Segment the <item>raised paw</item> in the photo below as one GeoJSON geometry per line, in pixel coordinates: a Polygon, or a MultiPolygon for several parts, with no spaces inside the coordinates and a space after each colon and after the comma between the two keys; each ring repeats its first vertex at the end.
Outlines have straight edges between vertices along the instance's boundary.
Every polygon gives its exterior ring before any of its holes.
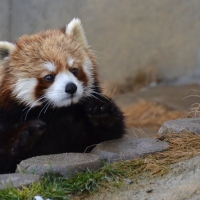
{"type": "Polygon", "coordinates": [[[87,105],[86,110],[87,114],[91,117],[104,117],[108,116],[113,113],[115,109],[114,110],[114,106],[113,103],[106,99],[107,100],[95,100],[91,101],[89,105],[87,105]]]}
{"type": "Polygon", "coordinates": [[[102,124],[109,125],[109,126],[116,122],[118,119],[120,113],[118,108],[112,100],[107,98],[102,98],[97,97],[99,98],[93,98],[89,100],[87,105],[86,106],[86,113],[90,120],[94,125],[104,125],[102,124]]]}

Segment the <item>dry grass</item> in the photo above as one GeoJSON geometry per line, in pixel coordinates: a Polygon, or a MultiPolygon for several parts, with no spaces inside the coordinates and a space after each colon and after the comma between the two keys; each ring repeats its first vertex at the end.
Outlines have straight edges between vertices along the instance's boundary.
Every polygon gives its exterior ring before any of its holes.
{"type": "Polygon", "coordinates": [[[187,113],[186,112],[176,111],[168,107],[155,102],[149,101],[141,100],[136,103],[130,105],[123,108],[123,111],[125,115],[126,119],[126,123],[127,127],[145,127],[149,126],[157,128],[159,128],[165,121],[172,120],[180,118],[185,118],[187,113]]]}
{"type": "Polygon", "coordinates": [[[191,105],[190,110],[190,112],[186,115],[193,118],[199,118],[200,116],[200,104],[198,103],[193,103],[195,104],[191,105]]]}
{"type": "Polygon", "coordinates": [[[187,160],[191,158],[200,154],[200,135],[192,133],[182,133],[178,134],[174,133],[167,133],[163,135],[158,137],[158,139],[164,141],[169,142],[169,148],[165,151],[147,155],[143,158],[138,158],[133,160],[117,162],[118,163],[113,164],[113,167],[121,170],[126,171],[126,176],[130,178],[134,178],[138,175],[147,175],[160,176],[165,174],[169,172],[170,168],[170,165],[181,161],[187,160]],[[149,173],[144,173],[147,172],[149,173]]]}

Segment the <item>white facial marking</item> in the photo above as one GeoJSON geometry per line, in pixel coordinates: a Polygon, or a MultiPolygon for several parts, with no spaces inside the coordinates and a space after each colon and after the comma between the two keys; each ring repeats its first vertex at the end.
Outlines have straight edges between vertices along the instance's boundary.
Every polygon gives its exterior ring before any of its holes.
{"type": "Polygon", "coordinates": [[[91,92],[91,87],[92,87],[94,83],[94,79],[93,66],[91,60],[87,57],[86,56],[85,63],[83,65],[83,69],[87,76],[89,80],[88,86],[87,90],[89,90],[86,92],[91,92]]]}
{"type": "Polygon", "coordinates": [[[35,102],[36,100],[34,96],[35,90],[36,85],[37,87],[37,79],[33,78],[22,78],[24,79],[19,79],[16,83],[14,87],[13,94],[21,103],[25,103],[27,105],[32,106],[34,103],[34,106],[39,105],[41,104],[39,102],[35,102]]]}
{"type": "Polygon", "coordinates": [[[83,95],[83,88],[82,84],[71,72],[67,71],[65,72],[63,72],[56,75],[54,82],[46,91],[45,93],[47,98],[52,104],[52,106],[56,107],[60,107],[67,106],[71,105],[71,103],[77,103],[83,95]],[[70,83],[74,83],[77,87],[77,89],[75,93],[71,96],[72,95],[65,92],[66,85],[70,83]]]}
{"type": "Polygon", "coordinates": [[[45,69],[49,70],[47,71],[55,72],[56,71],[56,67],[54,63],[50,62],[48,62],[43,65],[45,69]]]}
{"type": "Polygon", "coordinates": [[[69,58],[68,63],[69,67],[72,67],[74,63],[74,59],[73,58],[69,58]]]}

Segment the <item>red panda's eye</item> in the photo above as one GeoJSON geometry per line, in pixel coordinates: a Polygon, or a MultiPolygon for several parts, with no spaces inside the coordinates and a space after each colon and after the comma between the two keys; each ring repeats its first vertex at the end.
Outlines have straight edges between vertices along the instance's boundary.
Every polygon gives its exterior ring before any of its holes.
{"type": "Polygon", "coordinates": [[[54,81],[54,75],[53,75],[49,74],[51,75],[46,75],[44,78],[45,81],[49,83],[54,81]]]}
{"type": "Polygon", "coordinates": [[[76,68],[72,68],[71,71],[72,74],[73,72],[74,76],[76,76],[78,75],[78,69],[76,68]]]}

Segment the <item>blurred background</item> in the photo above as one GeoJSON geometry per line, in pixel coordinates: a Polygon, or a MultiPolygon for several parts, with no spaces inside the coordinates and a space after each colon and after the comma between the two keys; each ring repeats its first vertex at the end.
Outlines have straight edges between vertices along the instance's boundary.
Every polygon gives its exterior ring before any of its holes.
{"type": "MultiPolygon", "coordinates": [[[[88,41],[92,48],[96,53],[98,59],[101,78],[107,82],[109,86],[116,87],[120,94],[125,93],[126,95],[117,99],[120,105],[125,105],[136,101],[140,98],[150,101],[156,102],[176,110],[189,112],[188,108],[191,104],[199,101],[199,99],[191,99],[181,107],[181,103],[185,93],[192,88],[191,84],[200,84],[200,0],[125,0],[121,1],[113,0],[30,0],[0,0],[0,40],[5,40],[13,42],[22,34],[31,34],[42,30],[58,28],[62,27],[68,23],[75,17],[81,19],[88,41]],[[155,87],[151,91],[149,88],[148,93],[143,92],[131,94],[129,93],[138,90],[145,87],[155,87]],[[166,86],[159,89],[158,86],[166,86]],[[178,89],[173,87],[179,85],[178,89]]],[[[194,90],[199,90],[198,86],[194,86],[194,90]]],[[[144,109],[144,103],[140,106],[144,109]]]]}
{"type": "Polygon", "coordinates": [[[93,50],[95,50],[100,64],[100,72],[103,79],[115,84],[124,84],[127,78],[130,83],[138,73],[147,73],[148,78],[147,82],[151,82],[170,81],[187,75],[191,76],[199,73],[200,63],[200,1],[198,0],[136,0],[122,0],[124,1],[108,0],[35,0],[29,1],[25,0],[0,0],[1,4],[0,9],[0,40],[15,41],[21,34],[31,34],[43,30],[62,27],[75,17],[81,18],[86,34],[87,38],[93,50]]]}

